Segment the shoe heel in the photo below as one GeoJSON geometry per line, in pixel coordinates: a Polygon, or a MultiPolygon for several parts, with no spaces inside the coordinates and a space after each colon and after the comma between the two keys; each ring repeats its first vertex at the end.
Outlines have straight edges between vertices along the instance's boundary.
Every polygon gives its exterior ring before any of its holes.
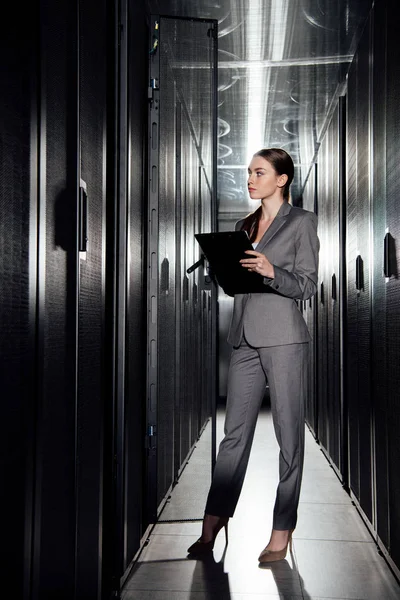
{"type": "Polygon", "coordinates": [[[226,546],[228,543],[228,518],[222,518],[222,522],[220,522],[214,531],[213,539],[208,542],[202,542],[200,537],[193,545],[189,547],[188,552],[190,554],[198,554],[200,555],[211,554],[213,550],[215,541],[218,534],[223,527],[225,530],[226,546]]]}
{"type": "Polygon", "coordinates": [[[226,545],[228,545],[228,540],[229,542],[228,535],[228,522],[227,522],[224,527],[225,529],[225,537],[226,545]]]}

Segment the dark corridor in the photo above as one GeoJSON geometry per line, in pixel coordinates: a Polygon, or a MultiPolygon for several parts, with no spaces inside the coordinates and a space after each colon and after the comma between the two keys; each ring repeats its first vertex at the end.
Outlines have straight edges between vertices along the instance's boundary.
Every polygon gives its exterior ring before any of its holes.
{"type": "MultiPolygon", "coordinates": [[[[318,294],[298,304],[312,336],[306,423],[347,495],[363,519],[366,531],[396,578],[400,577],[400,369],[400,214],[398,202],[400,50],[394,0],[318,0],[218,1],[142,0],[33,0],[28,6],[8,5],[11,15],[2,21],[0,140],[0,258],[2,446],[2,562],[4,576],[18,600],[118,599],[134,560],[182,479],[199,440],[208,440],[195,483],[211,470],[217,447],[216,404],[225,397],[229,349],[225,341],[233,301],[218,288],[194,238],[194,233],[233,230],[235,222],[250,211],[245,180],[248,158],[263,145],[284,147],[296,162],[291,203],[318,213],[321,246],[318,294]]],[[[179,514],[185,523],[201,519],[196,506],[179,514]]]]}

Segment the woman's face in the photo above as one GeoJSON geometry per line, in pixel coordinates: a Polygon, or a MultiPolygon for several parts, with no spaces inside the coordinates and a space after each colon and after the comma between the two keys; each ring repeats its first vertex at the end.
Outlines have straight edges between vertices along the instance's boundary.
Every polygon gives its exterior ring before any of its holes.
{"type": "Polygon", "coordinates": [[[251,199],[262,199],[274,196],[281,196],[285,184],[287,179],[287,175],[278,175],[278,174],[270,163],[264,158],[260,156],[254,156],[248,168],[248,190],[251,199]]]}

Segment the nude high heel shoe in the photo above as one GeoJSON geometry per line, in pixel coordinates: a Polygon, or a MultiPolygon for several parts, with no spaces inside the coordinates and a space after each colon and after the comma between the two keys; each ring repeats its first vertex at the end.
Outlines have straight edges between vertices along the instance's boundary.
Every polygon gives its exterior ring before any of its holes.
{"type": "Polygon", "coordinates": [[[266,547],[261,553],[258,559],[260,564],[264,564],[279,561],[285,559],[287,553],[288,545],[291,553],[292,551],[292,534],[294,529],[289,531],[288,541],[285,547],[278,551],[271,551],[266,547]]]}
{"type": "Polygon", "coordinates": [[[218,534],[221,529],[225,527],[225,532],[226,546],[228,543],[228,525],[229,517],[220,517],[218,522],[214,529],[213,533],[213,537],[210,541],[206,542],[202,541],[201,537],[193,544],[188,548],[187,553],[195,555],[205,555],[211,553],[214,547],[215,541],[218,534]]]}

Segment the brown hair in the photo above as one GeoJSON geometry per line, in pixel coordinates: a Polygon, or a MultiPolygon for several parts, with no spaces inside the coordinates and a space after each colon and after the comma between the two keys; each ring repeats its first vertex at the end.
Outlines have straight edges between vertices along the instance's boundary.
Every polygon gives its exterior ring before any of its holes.
{"type": "MultiPolygon", "coordinates": [[[[294,176],[294,166],[293,161],[289,154],[284,150],[277,148],[272,148],[268,149],[262,149],[254,154],[253,156],[260,156],[270,163],[278,175],[286,174],[288,179],[283,189],[283,197],[285,201],[289,201],[289,189],[294,176]]],[[[254,212],[249,214],[245,219],[240,229],[247,231],[251,242],[252,242],[256,239],[259,223],[262,213],[262,209],[260,205],[254,212]]]]}

